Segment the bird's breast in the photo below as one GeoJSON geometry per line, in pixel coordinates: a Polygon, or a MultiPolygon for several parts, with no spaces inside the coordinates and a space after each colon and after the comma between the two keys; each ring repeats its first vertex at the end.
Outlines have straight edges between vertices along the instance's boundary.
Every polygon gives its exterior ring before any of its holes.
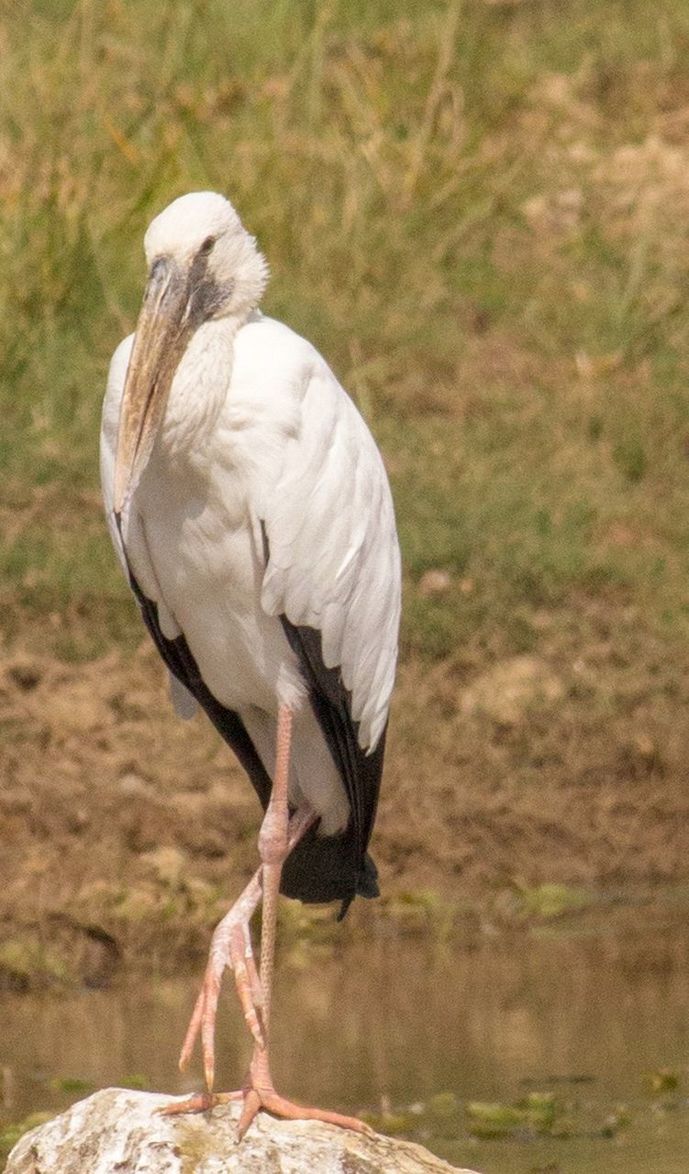
{"type": "Polygon", "coordinates": [[[260,603],[265,561],[260,534],[253,523],[247,491],[240,474],[223,469],[208,478],[165,468],[162,462],[151,462],[136,503],[139,508],[147,550],[161,600],[183,632],[209,690],[227,707],[238,711],[250,706],[276,713],[279,701],[300,708],[306,696],[298,663],[285,638],[279,619],[266,615],[260,603]]]}

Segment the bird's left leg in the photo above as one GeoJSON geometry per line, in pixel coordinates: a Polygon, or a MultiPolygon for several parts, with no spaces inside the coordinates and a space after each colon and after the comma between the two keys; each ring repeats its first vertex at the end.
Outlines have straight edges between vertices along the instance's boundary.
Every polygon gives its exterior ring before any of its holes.
{"type": "Polygon", "coordinates": [[[360,1120],[332,1112],[295,1104],[276,1092],[270,1072],[269,1053],[269,1036],[278,900],[282,868],[289,853],[315,819],[314,812],[298,812],[289,820],[288,795],[289,769],[293,713],[287,706],[280,706],[278,713],[275,767],[271,795],[259,835],[259,848],[262,864],[254,879],[259,877],[263,901],[260,966],[260,1035],[253,1031],[255,1043],[247,1080],[241,1092],[213,1093],[213,1035],[219,983],[204,983],[210,1002],[211,1011],[196,1006],[183,1051],[183,1058],[188,1058],[195,1039],[201,1029],[208,1092],[166,1107],[163,1111],[170,1114],[209,1109],[218,1104],[241,1098],[243,1105],[237,1127],[238,1140],[242,1138],[259,1111],[263,1109],[281,1118],[318,1120],[361,1132],[370,1132],[370,1128],[360,1120]]]}
{"type": "Polygon", "coordinates": [[[276,1092],[270,1072],[269,1053],[270,1016],[274,966],[277,907],[282,869],[290,850],[287,837],[289,764],[293,715],[288,707],[280,706],[278,713],[275,772],[271,797],[259,835],[259,847],[263,868],[263,907],[260,962],[260,980],[263,996],[262,1015],[265,1043],[256,1040],[247,1083],[243,1096],[244,1103],[237,1127],[238,1140],[243,1137],[259,1110],[263,1109],[281,1118],[318,1120],[361,1132],[370,1132],[369,1127],[358,1119],[324,1110],[302,1106],[288,1100],[276,1092]]]}
{"type": "MultiPolygon", "coordinates": [[[[161,1112],[168,1115],[205,1110],[217,1104],[245,1097],[244,1089],[231,1093],[213,1093],[215,1023],[222,975],[226,967],[232,969],[238,994],[245,1018],[254,1038],[256,1046],[265,1047],[265,1026],[266,1020],[264,991],[255,966],[249,926],[249,922],[263,894],[264,870],[263,864],[256,872],[238,899],[214,931],[209,960],[204,979],[187,1031],[180,1056],[180,1069],[184,1070],[189,1062],[197,1037],[201,1036],[204,1071],[208,1091],[164,1107],[161,1112]]],[[[318,817],[310,806],[304,805],[291,816],[288,823],[286,856],[290,853],[316,821],[318,817]]]]}

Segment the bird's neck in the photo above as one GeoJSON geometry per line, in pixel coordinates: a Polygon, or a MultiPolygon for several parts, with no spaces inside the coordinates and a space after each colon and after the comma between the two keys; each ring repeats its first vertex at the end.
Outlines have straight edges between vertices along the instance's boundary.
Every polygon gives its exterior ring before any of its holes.
{"type": "Polygon", "coordinates": [[[174,376],[163,423],[159,436],[159,456],[173,461],[193,464],[204,459],[204,453],[226,399],[232,374],[234,345],[234,339],[243,322],[233,318],[223,318],[203,324],[193,335],[174,376]]]}

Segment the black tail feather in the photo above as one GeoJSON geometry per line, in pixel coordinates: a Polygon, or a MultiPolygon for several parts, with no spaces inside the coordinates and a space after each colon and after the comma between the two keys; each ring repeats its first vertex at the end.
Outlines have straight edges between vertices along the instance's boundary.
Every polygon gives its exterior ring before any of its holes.
{"type": "MultiPolygon", "coordinates": [[[[351,733],[335,708],[328,706],[324,698],[312,696],[317,716],[326,729],[326,739],[344,777],[353,810],[347,830],[335,836],[322,836],[315,825],[291,853],[283,868],[281,890],[284,895],[309,903],[341,902],[340,919],[344,916],[355,895],[371,898],[379,895],[376,866],[365,850],[374,816],[382,762],[382,744],[378,753],[367,758],[357,749],[360,776],[368,776],[364,794],[366,811],[362,821],[360,811],[361,796],[352,779],[354,768],[344,769],[343,760],[352,758],[351,733]]],[[[248,775],[265,810],[269,800],[272,782],[239,715],[223,706],[210,692],[204,682],[184,636],[169,640],[162,634],[156,605],[142,593],[135,579],[131,576],[132,587],[140,605],[145,623],[163,660],[169,669],[185,686],[203,709],[224,740],[231,746],[248,775]]]]}

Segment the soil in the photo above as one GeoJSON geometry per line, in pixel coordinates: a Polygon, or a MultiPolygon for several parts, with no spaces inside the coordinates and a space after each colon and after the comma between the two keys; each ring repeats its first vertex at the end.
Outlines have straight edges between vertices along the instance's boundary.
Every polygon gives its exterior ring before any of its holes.
{"type": "MultiPolygon", "coordinates": [[[[463,916],[493,923],[565,912],[586,902],[679,887],[689,882],[689,808],[685,748],[689,743],[689,716],[662,686],[635,696],[629,675],[595,645],[576,661],[561,642],[550,647],[549,657],[518,656],[491,666],[404,664],[397,688],[381,806],[372,849],[381,873],[382,902],[356,902],[345,924],[355,930],[389,913],[438,921],[463,916]]],[[[156,653],[145,641],[132,656],[114,651],[95,663],[66,664],[34,652],[6,651],[0,659],[0,843],[2,847],[2,888],[0,892],[0,982],[21,988],[38,983],[107,982],[123,962],[168,970],[204,955],[211,928],[256,866],[259,808],[252,789],[229,751],[202,716],[185,723],[174,715],[156,653]]],[[[285,922],[303,917],[300,906],[285,901],[285,922]]],[[[315,917],[333,923],[332,909],[315,917]]]]}

